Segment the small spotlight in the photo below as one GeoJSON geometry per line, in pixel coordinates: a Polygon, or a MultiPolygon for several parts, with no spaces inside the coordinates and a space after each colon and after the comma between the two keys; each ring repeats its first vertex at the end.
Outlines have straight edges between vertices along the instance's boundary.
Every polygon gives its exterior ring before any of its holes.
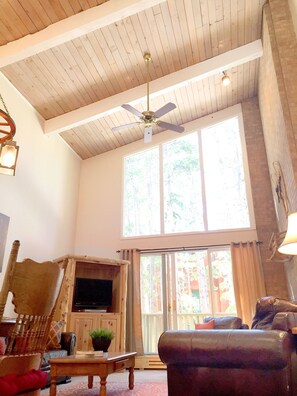
{"type": "Polygon", "coordinates": [[[224,86],[228,86],[231,82],[230,78],[226,73],[224,70],[222,79],[222,83],[224,86]]]}

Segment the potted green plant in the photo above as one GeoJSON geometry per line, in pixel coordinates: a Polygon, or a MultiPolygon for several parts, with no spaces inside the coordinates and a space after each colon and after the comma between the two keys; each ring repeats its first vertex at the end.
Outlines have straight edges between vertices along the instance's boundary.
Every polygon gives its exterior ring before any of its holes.
{"type": "Polygon", "coordinates": [[[100,351],[107,352],[113,338],[114,338],[114,334],[112,330],[105,328],[97,328],[90,331],[90,334],[94,351],[100,351]]]}

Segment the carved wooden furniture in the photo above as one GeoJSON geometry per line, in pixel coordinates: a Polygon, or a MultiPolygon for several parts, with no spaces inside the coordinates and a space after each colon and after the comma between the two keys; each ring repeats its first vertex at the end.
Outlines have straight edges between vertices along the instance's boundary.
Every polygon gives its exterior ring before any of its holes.
{"type": "Polygon", "coordinates": [[[108,351],[114,352],[125,351],[125,345],[126,304],[127,288],[127,272],[129,261],[87,256],[68,255],[61,258],[54,260],[59,263],[63,262],[66,258],[68,271],[69,286],[65,292],[67,296],[67,305],[65,309],[66,330],[76,333],[76,350],[92,350],[92,343],[89,333],[91,329],[99,327],[105,327],[113,330],[115,336],[108,351]],[[75,281],[77,277],[83,278],[104,279],[109,279],[113,281],[112,292],[112,306],[109,312],[100,312],[95,310],[84,312],[76,312],[73,306],[73,298],[75,290],[75,281]]]}
{"type": "Polygon", "coordinates": [[[93,388],[93,376],[100,376],[100,387],[99,396],[106,396],[106,381],[108,374],[110,374],[125,369],[129,369],[129,389],[134,389],[134,374],[135,358],[136,352],[119,353],[113,352],[109,352],[100,357],[92,356],[87,356],[85,357],[81,355],[75,356],[70,356],[63,358],[52,359],[50,362],[51,364],[51,379],[50,396],[56,396],[56,377],[60,375],[80,376],[84,375],[88,376],[88,388],[93,388]]]}
{"type": "MultiPolygon", "coordinates": [[[[38,370],[41,363],[41,359],[45,349],[49,331],[57,300],[63,280],[66,262],[59,264],[51,262],[38,263],[30,259],[26,259],[21,262],[16,262],[20,243],[16,240],[13,244],[3,283],[2,289],[0,293],[0,322],[2,321],[4,310],[10,292],[12,295],[12,302],[16,315],[15,322],[9,332],[7,349],[4,356],[0,357],[0,378],[7,374],[23,374],[28,370],[33,369],[38,370]]],[[[35,395],[40,393],[36,390],[35,395]]]]}

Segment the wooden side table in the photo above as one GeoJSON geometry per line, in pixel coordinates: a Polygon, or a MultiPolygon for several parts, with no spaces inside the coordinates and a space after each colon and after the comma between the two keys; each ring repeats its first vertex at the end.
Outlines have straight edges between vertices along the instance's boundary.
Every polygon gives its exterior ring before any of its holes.
{"type": "Polygon", "coordinates": [[[93,376],[100,376],[100,387],[99,396],[106,396],[107,375],[128,368],[129,370],[129,377],[128,381],[129,389],[134,389],[134,372],[136,352],[129,352],[125,353],[117,352],[109,352],[103,354],[103,356],[74,355],[60,358],[50,359],[50,363],[51,367],[50,372],[51,377],[50,396],[56,396],[56,377],[65,375],[74,376],[88,376],[88,388],[93,388],[93,376]]]}

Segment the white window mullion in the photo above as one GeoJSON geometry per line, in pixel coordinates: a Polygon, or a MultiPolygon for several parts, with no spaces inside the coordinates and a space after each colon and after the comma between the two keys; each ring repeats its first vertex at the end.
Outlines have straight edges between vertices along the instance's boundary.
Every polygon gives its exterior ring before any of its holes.
{"type": "Polygon", "coordinates": [[[163,147],[161,144],[159,147],[159,171],[160,177],[159,175],[160,191],[160,232],[162,236],[164,233],[164,192],[163,173],[163,147]]]}
{"type": "Polygon", "coordinates": [[[202,204],[203,210],[203,216],[204,228],[206,232],[208,230],[207,211],[206,197],[205,188],[204,166],[203,161],[203,153],[202,144],[201,131],[200,129],[197,133],[198,139],[199,160],[200,165],[201,183],[202,204]]]}

